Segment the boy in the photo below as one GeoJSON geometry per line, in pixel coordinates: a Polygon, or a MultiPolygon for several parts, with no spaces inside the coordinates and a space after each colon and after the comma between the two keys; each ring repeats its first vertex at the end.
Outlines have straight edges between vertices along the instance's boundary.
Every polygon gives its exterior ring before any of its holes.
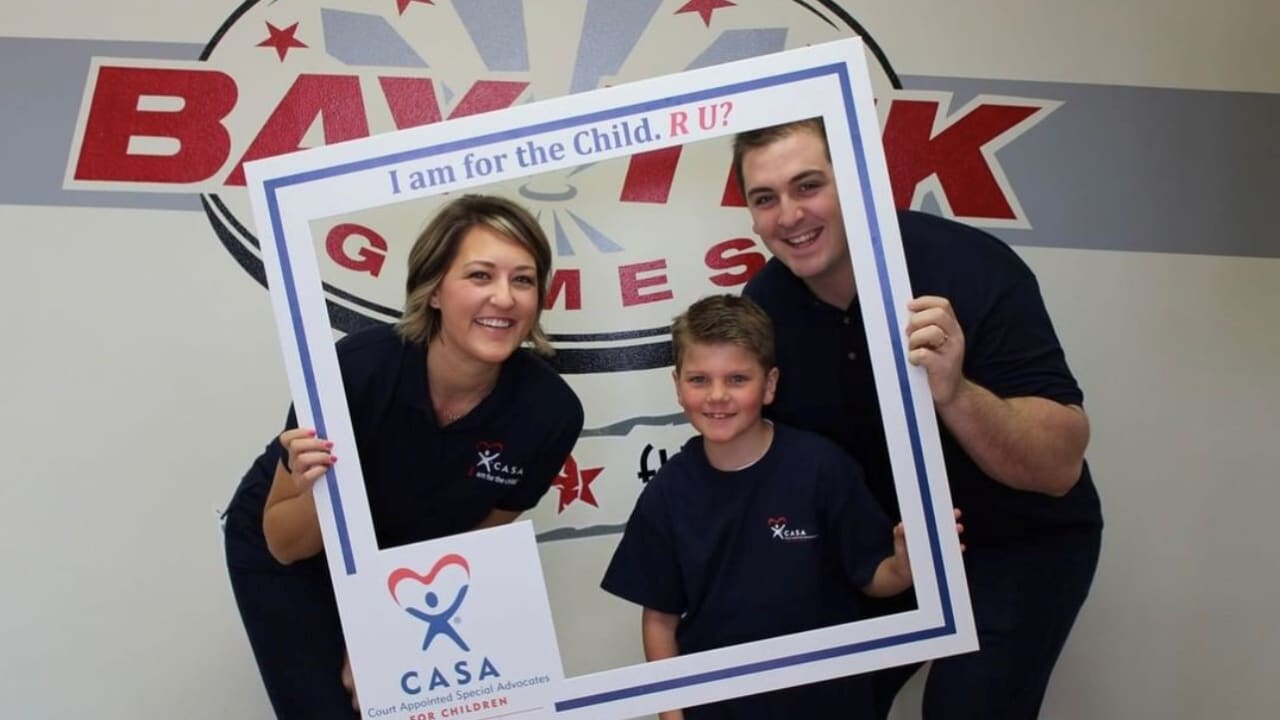
{"type": "MultiPolygon", "coordinates": [[[[642,633],[646,659],[656,660],[858,620],[858,594],[882,597],[899,594],[912,584],[901,525],[893,529],[863,484],[860,467],[829,440],[763,419],[761,410],[772,401],[778,379],[770,319],[748,298],[723,295],[704,298],[693,304],[673,325],[674,379],[679,404],[699,434],[670,459],[642,493],[602,583],[603,589],[643,606],[642,633]]],[[[661,714],[662,720],[721,718],[823,718],[838,710],[841,718],[870,717],[872,704],[868,679],[854,676],[661,714]]]]}

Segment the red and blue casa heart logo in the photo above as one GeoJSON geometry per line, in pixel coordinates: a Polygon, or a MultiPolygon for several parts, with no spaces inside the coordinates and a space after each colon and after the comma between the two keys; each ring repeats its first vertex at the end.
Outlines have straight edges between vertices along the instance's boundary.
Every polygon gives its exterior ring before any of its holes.
{"type": "Polygon", "coordinates": [[[467,475],[474,478],[477,467],[483,467],[486,472],[493,473],[494,471],[493,463],[499,458],[503,450],[503,443],[496,441],[478,441],[475,446],[478,456],[475,464],[468,468],[467,475]]]}
{"type": "Polygon", "coordinates": [[[425,576],[409,568],[398,568],[389,574],[387,584],[388,590],[396,604],[404,608],[406,603],[402,601],[402,589],[407,593],[412,593],[408,605],[416,605],[424,590],[429,589],[440,573],[450,567],[460,567],[465,574],[464,584],[470,580],[470,571],[468,562],[463,556],[456,554],[448,554],[439,559],[425,576]]]}
{"type": "Polygon", "coordinates": [[[769,518],[767,522],[768,526],[773,527],[783,526],[787,524],[787,519],[784,515],[779,517],[773,517],[769,518]]]}

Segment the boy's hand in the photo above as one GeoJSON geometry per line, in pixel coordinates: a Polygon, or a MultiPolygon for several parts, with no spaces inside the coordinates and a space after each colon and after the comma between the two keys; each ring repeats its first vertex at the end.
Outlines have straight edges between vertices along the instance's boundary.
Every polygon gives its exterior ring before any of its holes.
{"type": "MultiPolygon", "coordinates": [[[[894,554],[891,559],[895,565],[895,571],[910,581],[912,577],[910,561],[905,539],[905,531],[902,523],[898,523],[893,530],[894,548],[894,554]]],[[[959,508],[954,508],[953,513],[955,520],[955,528],[958,536],[964,532],[964,526],[960,521],[962,512],[959,508]]],[[[966,549],[962,541],[960,547],[962,552],[966,549]]]]}
{"type": "Polygon", "coordinates": [[[912,572],[905,537],[905,530],[903,525],[900,521],[893,529],[893,543],[894,553],[890,560],[890,570],[904,580],[909,587],[912,581],[912,572]]]}
{"type": "MultiPolygon", "coordinates": [[[[905,535],[905,529],[901,522],[893,528],[893,555],[886,558],[878,565],[870,583],[861,590],[870,597],[889,597],[904,591],[913,584],[912,570],[905,535]]],[[[963,533],[963,525],[959,522],[961,514],[960,509],[953,509],[957,534],[963,533]]],[[[961,551],[965,546],[961,544],[961,551]]]]}

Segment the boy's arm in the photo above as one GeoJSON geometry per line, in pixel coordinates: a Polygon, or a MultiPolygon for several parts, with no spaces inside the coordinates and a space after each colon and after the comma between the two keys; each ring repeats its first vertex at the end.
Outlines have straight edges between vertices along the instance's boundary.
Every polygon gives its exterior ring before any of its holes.
{"type": "MultiPolygon", "coordinates": [[[[642,639],[646,661],[653,661],[678,656],[679,650],[675,635],[676,628],[679,620],[679,615],[666,613],[645,607],[642,612],[642,639]]],[[[683,720],[682,710],[674,709],[659,714],[659,720],[683,720]]]]}
{"type": "Polygon", "coordinates": [[[879,563],[870,582],[862,588],[863,593],[871,597],[882,598],[896,595],[911,587],[913,581],[909,558],[907,552],[903,527],[900,522],[893,530],[893,539],[894,553],[879,563]]]}
{"type": "MultiPolygon", "coordinates": [[[[862,590],[864,594],[873,597],[889,597],[903,592],[913,584],[912,571],[906,545],[904,529],[902,523],[898,523],[893,530],[894,555],[883,559],[877,567],[872,579],[862,590]]],[[[961,512],[958,508],[953,510],[957,535],[963,535],[964,528],[961,519],[961,512]]],[[[960,548],[963,553],[965,547],[962,541],[960,548]]]]}

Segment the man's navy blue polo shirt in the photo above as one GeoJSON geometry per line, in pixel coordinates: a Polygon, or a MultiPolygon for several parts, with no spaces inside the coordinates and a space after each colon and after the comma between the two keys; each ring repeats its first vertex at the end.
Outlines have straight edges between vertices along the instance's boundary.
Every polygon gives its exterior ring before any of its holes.
{"type": "MultiPolygon", "coordinates": [[[[1004,243],[980,230],[923,213],[899,212],[904,252],[914,296],[935,295],[949,299],[965,336],[964,376],[1001,397],[1038,396],[1069,404],[1081,404],[1084,397],[1069,369],[1031,269],[1004,243]]],[[[777,259],[771,259],[743,291],[765,309],[774,322],[780,376],[775,402],[767,412],[776,419],[829,436],[849,452],[864,466],[872,492],[893,517],[899,516],[859,299],[842,311],[821,301],[777,259]]],[[[965,541],[971,545],[1007,540],[1060,529],[1101,525],[1100,504],[1086,462],[1080,482],[1063,498],[1012,489],[990,478],[974,463],[944,426],[938,423],[954,504],[965,512],[965,541]]]]}

